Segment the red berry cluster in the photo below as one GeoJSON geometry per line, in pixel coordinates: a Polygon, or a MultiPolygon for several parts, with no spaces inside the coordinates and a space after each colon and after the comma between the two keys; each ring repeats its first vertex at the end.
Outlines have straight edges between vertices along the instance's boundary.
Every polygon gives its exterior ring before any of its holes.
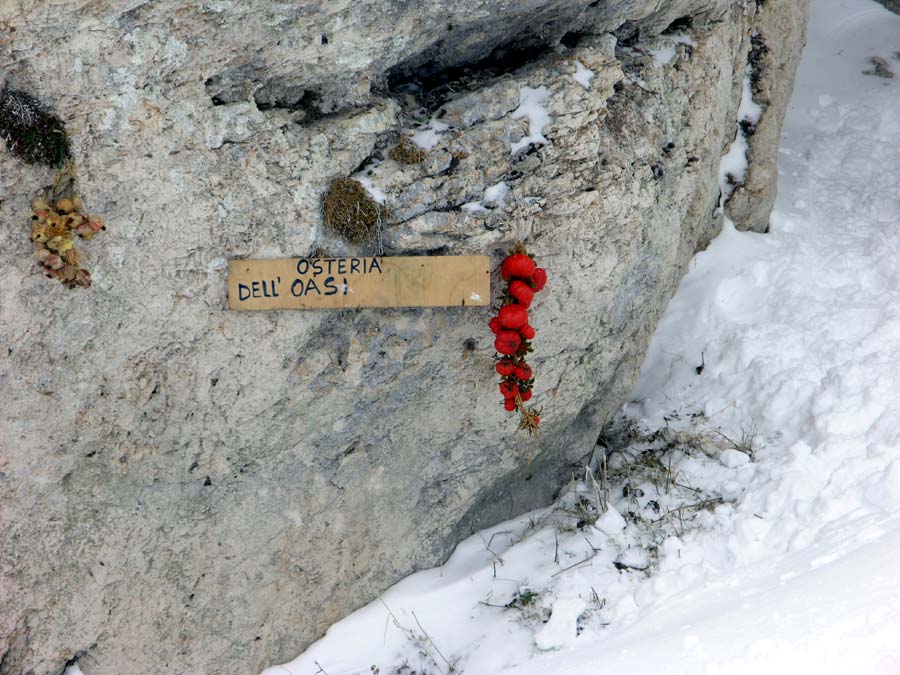
{"type": "Polygon", "coordinates": [[[535,330],[529,323],[528,310],[536,293],[543,289],[547,280],[546,270],[537,267],[531,256],[526,253],[523,246],[517,245],[512,254],[505,259],[501,268],[501,275],[508,284],[498,314],[488,323],[495,336],[494,346],[498,353],[496,371],[501,376],[500,391],[504,398],[504,409],[510,412],[518,411],[521,415],[520,427],[532,433],[537,430],[540,420],[537,412],[525,408],[524,403],[531,399],[534,380],[532,367],[525,361],[525,356],[532,351],[531,341],[535,336],[535,330]]]}

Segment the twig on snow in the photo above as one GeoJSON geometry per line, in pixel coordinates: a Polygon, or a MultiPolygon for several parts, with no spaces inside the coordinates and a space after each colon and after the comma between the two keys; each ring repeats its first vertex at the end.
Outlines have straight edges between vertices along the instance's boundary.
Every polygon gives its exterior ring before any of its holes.
{"type": "Polygon", "coordinates": [[[595,557],[596,553],[592,553],[591,555],[587,555],[584,559],[558,571],[552,574],[551,577],[555,577],[565,572],[591,561],[595,557]]]}

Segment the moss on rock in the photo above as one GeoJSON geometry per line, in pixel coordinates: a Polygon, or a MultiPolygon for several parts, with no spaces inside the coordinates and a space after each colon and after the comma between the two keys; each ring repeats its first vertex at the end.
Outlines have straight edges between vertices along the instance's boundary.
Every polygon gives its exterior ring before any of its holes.
{"type": "Polygon", "coordinates": [[[29,163],[43,164],[50,167],[60,167],[71,157],[69,141],[63,122],[55,115],[49,111],[36,99],[28,94],[5,87],[0,93],[0,134],[12,154],[29,163]]]}
{"type": "Polygon", "coordinates": [[[342,177],[334,180],[324,198],[323,207],[324,223],[326,227],[336,232],[351,242],[357,243],[371,239],[375,233],[377,226],[389,216],[389,210],[371,197],[360,182],[351,178],[342,177]]]}
{"type": "Polygon", "coordinates": [[[387,152],[390,158],[402,164],[417,164],[424,160],[428,153],[423,149],[417,146],[407,139],[403,138],[387,152]]]}

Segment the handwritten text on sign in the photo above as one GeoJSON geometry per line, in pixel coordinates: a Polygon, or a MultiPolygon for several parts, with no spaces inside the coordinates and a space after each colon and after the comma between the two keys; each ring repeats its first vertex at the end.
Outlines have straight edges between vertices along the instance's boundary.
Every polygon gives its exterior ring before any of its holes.
{"type": "Polygon", "coordinates": [[[230,310],[242,310],[438,306],[481,306],[490,304],[490,258],[486,256],[414,256],[406,257],[324,258],[229,260],[228,298],[230,310]]]}

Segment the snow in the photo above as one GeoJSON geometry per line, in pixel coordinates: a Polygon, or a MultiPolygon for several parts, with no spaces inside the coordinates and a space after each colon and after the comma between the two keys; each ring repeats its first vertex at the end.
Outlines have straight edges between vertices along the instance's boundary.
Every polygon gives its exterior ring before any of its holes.
{"type": "Polygon", "coordinates": [[[653,58],[653,65],[658,68],[662,67],[671,63],[677,55],[676,44],[686,44],[692,47],[696,47],[696,43],[688,34],[673,32],[660,35],[658,39],[663,42],[662,46],[654,49],[647,50],[653,58]]]}
{"type": "Polygon", "coordinates": [[[596,74],[593,71],[585,67],[581,62],[576,60],[574,62],[576,67],[576,71],[572,76],[576,83],[577,83],[586,90],[590,89],[590,83],[596,74]]]}
{"type": "Polygon", "coordinates": [[[485,214],[491,211],[484,206],[483,206],[481,202],[475,201],[465,203],[460,206],[461,210],[467,213],[476,214],[485,214]]]}
{"type": "Polygon", "coordinates": [[[554,650],[574,646],[577,636],[577,625],[579,617],[586,611],[587,605],[584,600],[579,597],[566,597],[554,603],[552,614],[545,624],[535,633],[535,646],[542,651],[554,650]]]}
{"type": "Polygon", "coordinates": [[[719,455],[720,462],[725,466],[731,468],[736,468],[744,465],[750,462],[750,456],[746,453],[736,449],[728,448],[719,455]]]}
{"type": "Polygon", "coordinates": [[[504,182],[502,181],[487,188],[484,192],[483,201],[486,203],[493,204],[500,207],[504,206],[510,191],[509,186],[504,182]]]}
{"type": "Polygon", "coordinates": [[[439,121],[436,117],[432,117],[429,122],[416,131],[411,138],[412,142],[420,148],[427,151],[431,151],[440,140],[443,133],[451,127],[447,124],[439,121]]]}
{"type": "Polygon", "coordinates": [[[380,164],[376,159],[368,163],[357,172],[350,176],[359,182],[363,187],[371,198],[378,203],[382,204],[386,203],[387,195],[378,184],[378,180],[381,172],[380,164]]]}
{"type": "Polygon", "coordinates": [[[651,49],[647,51],[652,55],[654,66],[658,68],[670,64],[677,54],[676,50],[674,45],[665,45],[657,49],[651,49]]]}
{"type": "MultiPolygon", "coordinates": [[[[871,56],[893,57],[900,19],[870,0],[814,0],[808,41],[785,125],[780,154],[779,194],[769,234],[742,233],[726,221],[720,236],[696,256],[655,332],[637,384],[615,427],[603,433],[609,459],[606,490],[599,446],[592,467],[570,484],[556,505],[492,527],[462,542],[444,566],[414,574],[332,628],[294,662],[266,670],[264,675],[368,674],[374,664],[385,674],[404,664],[419,673],[581,675],[673,673],[719,675],[900,674],[900,322],[900,82],[861,74],[871,56]]],[[[535,103],[523,89],[522,107],[541,107],[547,96],[535,103]]],[[[753,121],[752,99],[742,106],[741,118],[753,121]]]]}
{"type": "Polygon", "coordinates": [[[721,159],[719,173],[720,197],[719,208],[723,207],[733,192],[737,184],[741,183],[744,179],[748,164],[747,153],[749,149],[748,141],[745,133],[741,126],[742,121],[754,125],[759,122],[762,112],[762,107],[753,100],[749,69],[749,65],[743,80],[742,93],[738,114],[738,125],[735,133],[735,137],[727,153],[721,159]]]}
{"type": "Polygon", "coordinates": [[[607,505],[606,512],[601,515],[593,524],[596,529],[609,536],[613,536],[620,533],[626,529],[626,523],[624,519],[613,506],[607,505]]]}
{"type": "Polygon", "coordinates": [[[742,95],[739,107],[738,116],[738,121],[747,121],[754,125],[758,123],[763,111],[761,106],[753,100],[750,72],[746,72],[743,80],[742,89],[742,95]]]}
{"type": "Polygon", "coordinates": [[[485,189],[482,200],[465,203],[460,206],[461,210],[467,213],[478,215],[487,214],[494,208],[503,208],[510,191],[509,186],[502,181],[485,189]],[[490,208],[484,205],[489,204],[490,208]]]}
{"type": "Polygon", "coordinates": [[[748,164],[747,153],[749,149],[747,134],[743,128],[743,124],[754,126],[758,123],[763,112],[763,108],[754,101],[751,82],[751,70],[748,64],[743,80],[741,99],[738,112],[738,122],[734,139],[727,153],[721,159],[719,173],[720,197],[719,208],[723,207],[732,194],[737,184],[741,183],[744,179],[748,164]]]}
{"type": "Polygon", "coordinates": [[[411,139],[414,144],[420,148],[429,151],[440,141],[441,133],[432,127],[428,126],[414,133],[411,139]]]}
{"type": "Polygon", "coordinates": [[[520,92],[520,106],[511,113],[511,119],[527,118],[529,122],[529,133],[517,142],[511,143],[511,151],[514,155],[531,144],[542,145],[549,143],[542,133],[545,126],[552,122],[552,118],[544,106],[550,94],[546,86],[535,88],[524,86],[520,92]]]}

